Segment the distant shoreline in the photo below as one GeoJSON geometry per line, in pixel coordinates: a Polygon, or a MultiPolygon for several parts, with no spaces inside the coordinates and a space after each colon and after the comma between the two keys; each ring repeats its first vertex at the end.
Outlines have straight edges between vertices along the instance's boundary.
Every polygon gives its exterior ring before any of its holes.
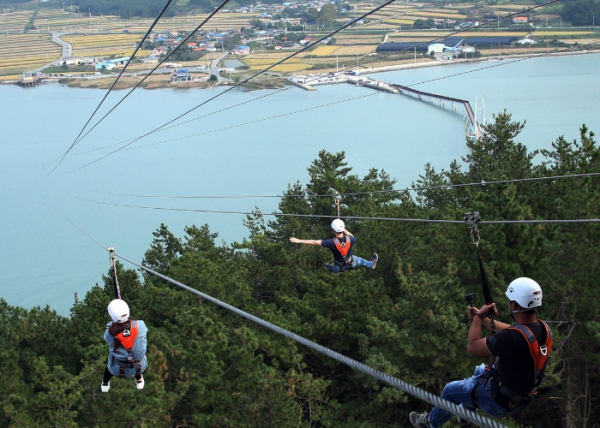
{"type": "MultiPolygon", "coordinates": [[[[360,74],[367,74],[415,69],[420,68],[446,66],[469,63],[492,61],[499,61],[515,59],[581,55],[598,54],[600,50],[583,50],[579,51],[570,51],[526,54],[504,55],[500,56],[484,57],[469,59],[461,59],[408,63],[395,65],[375,67],[359,67],[360,74]]],[[[182,89],[190,89],[194,88],[207,89],[220,85],[211,85],[206,82],[197,82],[193,81],[177,83],[172,83],[169,81],[153,81],[140,86],[145,89],[159,89],[163,88],[182,89]]],[[[112,79],[106,82],[93,82],[100,79],[70,78],[61,78],[54,80],[44,82],[65,84],[70,87],[77,88],[108,89],[112,83],[112,79]]],[[[269,81],[253,81],[242,87],[250,90],[267,89],[277,89],[282,87],[282,78],[277,79],[269,79],[269,81]]],[[[123,79],[118,82],[116,89],[128,89],[136,85],[138,80],[128,79],[123,79]]],[[[0,83],[8,85],[19,85],[19,80],[7,80],[0,83]]],[[[285,82],[283,86],[288,85],[285,82]]]]}
{"type": "Polygon", "coordinates": [[[497,61],[524,58],[534,58],[556,56],[564,56],[579,55],[596,54],[600,53],[600,50],[585,50],[581,51],[555,52],[536,54],[519,54],[488,57],[484,57],[469,59],[461,59],[425,62],[387,66],[368,68],[359,68],[361,74],[365,74],[394,71],[430,67],[443,66],[468,63],[490,61],[497,61]]]}

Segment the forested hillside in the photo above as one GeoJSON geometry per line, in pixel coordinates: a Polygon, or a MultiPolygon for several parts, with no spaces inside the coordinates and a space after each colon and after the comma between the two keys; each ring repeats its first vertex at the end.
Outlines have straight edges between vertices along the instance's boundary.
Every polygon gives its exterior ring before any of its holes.
{"type": "MultiPolygon", "coordinates": [[[[188,427],[407,427],[410,410],[430,410],[428,405],[279,336],[161,280],[119,265],[119,280],[123,297],[130,305],[133,318],[143,319],[149,327],[148,366],[145,389],[136,391],[133,380],[113,379],[109,394],[99,389],[108,349],[101,337],[108,319],[106,308],[114,293],[108,276],[73,305],[71,317],[61,317],[48,308],[27,310],[0,303],[0,427],[87,427],[91,426],[188,427]]],[[[477,259],[466,225],[413,223],[394,221],[348,221],[347,226],[359,240],[354,253],[367,259],[374,250],[380,257],[376,270],[357,270],[334,277],[323,266],[332,259],[328,249],[290,244],[288,238],[318,239],[331,237],[330,219],[301,217],[261,217],[259,212],[245,220],[249,238],[230,246],[217,245],[217,234],[206,225],[189,225],[181,238],[161,224],[142,263],[168,276],[334,350],[439,395],[446,382],[470,376],[481,358],[468,357],[465,293],[478,293],[477,305],[483,304],[477,259]]],[[[520,275],[537,279],[544,291],[544,305],[539,315],[554,328],[554,349],[541,393],[529,408],[503,423],[515,427],[591,427],[600,424],[600,346],[598,224],[515,224],[481,226],[481,243],[490,285],[503,321],[509,321],[504,293],[507,283],[520,275]]],[[[396,182],[384,172],[373,169],[364,177],[354,176],[342,153],[321,152],[309,167],[310,182],[289,185],[278,208],[282,213],[334,215],[334,199],[310,196],[330,194],[332,188],[347,195],[342,198],[341,215],[462,220],[466,211],[479,211],[485,220],[600,218],[600,176],[477,186],[426,189],[415,192],[391,192],[396,182]]],[[[578,141],[556,140],[540,153],[531,153],[516,140],[524,124],[513,122],[509,114],[498,114],[482,141],[467,142],[468,155],[442,172],[428,166],[415,184],[429,186],[595,172],[600,172],[600,150],[585,126],[578,141]]]]}

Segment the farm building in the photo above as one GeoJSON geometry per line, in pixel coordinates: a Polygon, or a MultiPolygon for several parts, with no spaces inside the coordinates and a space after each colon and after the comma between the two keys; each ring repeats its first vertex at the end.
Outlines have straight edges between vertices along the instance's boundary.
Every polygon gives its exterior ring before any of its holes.
{"type": "Polygon", "coordinates": [[[236,55],[246,55],[250,54],[250,47],[248,46],[239,46],[232,50],[232,52],[236,55]]]}
{"type": "Polygon", "coordinates": [[[188,69],[182,69],[179,69],[172,73],[170,80],[171,83],[175,83],[189,81],[192,79],[188,69]]]}
{"type": "Polygon", "coordinates": [[[514,17],[512,20],[513,24],[527,24],[528,22],[528,18],[526,17],[514,17]]]}
{"type": "MultiPolygon", "coordinates": [[[[479,37],[449,37],[438,42],[447,46],[454,46],[464,39],[463,43],[472,46],[476,46],[487,45],[492,46],[505,45],[509,45],[513,42],[517,41],[519,37],[483,36],[479,37]]],[[[393,51],[404,51],[404,50],[412,52],[416,49],[416,51],[426,52],[428,47],[427,45],[422,44],[415,46],[418,42],[391,42],[382,44],[377,47],[376,52],[393,51]]]]}

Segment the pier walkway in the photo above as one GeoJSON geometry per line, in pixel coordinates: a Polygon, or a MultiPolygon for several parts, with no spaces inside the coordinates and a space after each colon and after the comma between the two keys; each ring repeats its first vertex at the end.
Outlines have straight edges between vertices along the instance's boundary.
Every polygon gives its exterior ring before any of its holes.
{"type": "Polygon", "coordinates": [[[468,134],[473,135],[479,140],[482,136],[482,132],[469,101],[421,91],[404,86],[395,84],[389,84],[398,90],[400,94],[416,96],[417,98],[421,100],[425,98],[430,102],[438,101],[440,106],[445,106],[445,102],[452,103],[452,109],[456,112],[456,105],[461,104],[465,109],[467,116],[469,129],[468,134]]]}
{"type": "Polygon", "coordinates": [[[413,96],[421,100],[426,100],[432,103],[437,100],[441,107],[445,107],[446,103],[451,103],[450,105],[453,111],[457,111],[459,105],[463,106],[465,110],[465,125],[467,129],[467,135],[473,138],[480,139],[483,135],[474,112],[469,101],[421,91],[402,85],[387,83],[369,77],[361,76],[355,76],[338,73],[330,73],[321,75],[309,75],[295,76],[287,79],[292,83],[301,88],[308,91],[314,91],[316,85],[324,85],[342,83],[348,83],[360,86],[365,86],[374,89],[394,94],[406,95],[413,96]]]}

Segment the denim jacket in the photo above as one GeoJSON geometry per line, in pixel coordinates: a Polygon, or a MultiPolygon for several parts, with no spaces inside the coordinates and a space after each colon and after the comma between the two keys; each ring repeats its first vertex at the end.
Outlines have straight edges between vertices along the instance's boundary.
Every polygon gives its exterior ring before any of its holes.
{"type": "MultiPolygon", "coordinates": [[[[107,343],[109,347],[109,353],[107,366],[112,375],[119,376],[120,374],[121,363],[127,363],[128,359],[128,354],[123,346],[119,346],[114,350],[114,336],[109,333],[108,328],[114,323],[108,322],[104,335],[104,339],[107,343]]],[[[147,344],[147,328],[143,320],[138,320],[138,333],[132,351],[134,360],[139,360],[141,364],[141,368],[140,373],[144,371],[147,367],[147,360],[146,356],[147,344]]],[[[130,378],[134,377],[137,372],[133,364],[128,364],[124,374],[125,377],[130,378]]]]}

